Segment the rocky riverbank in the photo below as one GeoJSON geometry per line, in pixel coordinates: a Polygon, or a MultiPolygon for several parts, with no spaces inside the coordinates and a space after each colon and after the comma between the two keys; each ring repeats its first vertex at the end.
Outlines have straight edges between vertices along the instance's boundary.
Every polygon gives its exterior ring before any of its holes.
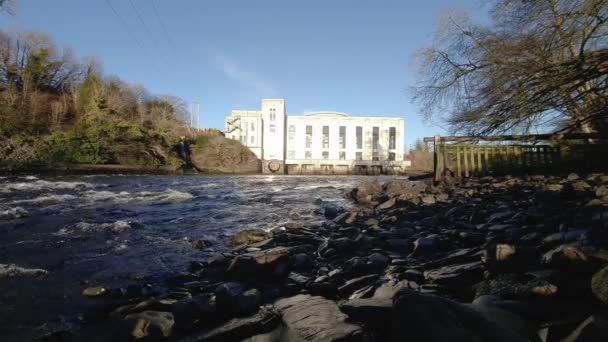
{"type": "MultiPolygon", "coordinates": [[[[227,241],[231,250],[191,264],[189,270],[176,275],[160,286],[141,279],[141,285],[122,289],[106,289],[102,285],[85,288],[82,295],[91,297],[93,305],[82,317],[83,329],[68,332],[60,329],[45,335],[56,340],[128,340],[133,339],[191,341],[386,341],[606,341],[608,337],[608,175],[596,174],[583,177],[573,174],[566,177],[492,177],[437,185],[421,182],[393,181],[386,184],[364,183],[349,194],[360,206],[348,212],[330,205],[324,208],[326,223],[310,226],[291,224],[271,232],[244,230],[227,241]]],[[[207,241],[193,241],[193,248],[206,249],[207,241]]]]}

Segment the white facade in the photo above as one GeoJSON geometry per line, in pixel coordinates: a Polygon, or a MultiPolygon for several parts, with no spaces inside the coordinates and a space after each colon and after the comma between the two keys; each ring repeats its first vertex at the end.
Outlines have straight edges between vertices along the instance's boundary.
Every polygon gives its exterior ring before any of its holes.
{"type": "Polygon", "coordinates": [[[251,149],[263,162],[263,172],[298,173],[348,173],[357,172],[362,173],[395,172],[402,171],[406,165],[403,159],[403,141],[404,119],[399,117],[356,117],[337,112],[318,112],[297,116],[287,116],[284,99],[263,99],[261,111],[251,111],[235,110],[226,119],[226,136],[240,141],[251,149]]]}

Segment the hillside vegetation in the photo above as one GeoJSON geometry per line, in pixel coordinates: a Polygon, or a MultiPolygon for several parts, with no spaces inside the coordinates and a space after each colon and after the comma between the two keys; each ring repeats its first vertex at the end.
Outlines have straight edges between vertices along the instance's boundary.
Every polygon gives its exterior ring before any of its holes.
{"type": "Polygon", "coordinates": [[[40,33],[9,33],[0,31],[0,165],[12,167],[21,167],[31,164],[42,164],[51,165],[65,163],[110,164],[132,165],[146,167],[169,166],[176,169],[182,166],[182,162],[172,150],[181,136],[188,135],[183,120],[185,112],[183,101],[171,96],[152,96],[143,86],[129,84],[117,78],[104,75],[94,61],[83,62],[76,59],[70,50],[60,51],[47,35],[40,33]]]}

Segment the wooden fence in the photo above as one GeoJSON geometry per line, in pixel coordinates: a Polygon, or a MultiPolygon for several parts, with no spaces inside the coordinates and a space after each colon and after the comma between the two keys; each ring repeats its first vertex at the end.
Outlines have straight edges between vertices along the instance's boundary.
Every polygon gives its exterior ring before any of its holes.
{"type": "Polygon", "coordinates": [[[581,169],[591,169],[604,168],[608,166],[608,151],[606,143],[608,137],[597,134],[578,134],[555,134],[527,135],[490,136],[480,137],[454,136],[445,137],[437,136],[424,138],[424,142],[434,142],[434,166],[435,180],[439,180],[448,171],[453,173],[458,177],[468,177],[472,175],[516,173],[526,172],[545,173],[564,171],[574,168],[581,169]]]}

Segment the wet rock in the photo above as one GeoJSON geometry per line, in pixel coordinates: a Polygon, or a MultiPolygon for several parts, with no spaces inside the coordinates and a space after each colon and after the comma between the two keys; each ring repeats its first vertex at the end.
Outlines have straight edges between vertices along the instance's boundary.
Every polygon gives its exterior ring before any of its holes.
{"type": "Polygon", "coordinates": [[[295,269],[307,269],[311,267],[313,263],[306,253],[299,253],[293,256],[293,265],[295,269]]]}
{"type": "Polygon", "coordinates": [[[227,243],[228,246],[233,247],[262,241],[268,239],[271,235],[263,230],[259,229],[246,229],[248,230],[243,230],[234,235],[230,237],[227,243]]]}
{"type": "Polygon", "coordinates": [[[562,184],[546,184],[544,188],[546,191],[550,191],[557,192],[562,191],[564,187],[562,184]]]}
{"type": "Polygon", "coordinates": [[[543,244],[553,245],[572,242],[579,241],[585,239],[588,235],[588,230],[577,230],[573,231],[562,232],[551,234],[547,236],[542,240],[543,244]]]}
{"type": "Polygon", "coordinates": [[[190,335],[180,339],[180,342],[224,341],[241,341],[252,336],[269,332],[276,328],[280,323],[280,318],[276,311],[269,307],[264,307],[255,314],[251,316],[242,318],[235,318],[220,326],[211,330],[205,331],[190,335]]]}
{"type": "Polygon", "coordinates": [[[388,266],[390,259],[387,257],[379,253],[373,253],[372,255],[368,256],[368,263],[367,261],[368,266],[374,269],[382,269],[388,266]]]}
{"type": "Polygon", "coordinates": [[[604,185],[597,187],[596,191],[595,192],[596,197],[600,197],[599,198],[608,196],[608,186],[604,185]]]}
{"type": "Polygon", "coordinates": [[[14,264],[0,264],[0,279],[6,278],[23,277],[46,277],[49,273],[47,270],[35,268],[30,269],[21,267],[14,264]]]}
{"type": "Polygon", "coordinates": [[[13,207],[15,208],[11,208],[4,210],[0,210],[0,219],[5,219],[9,220],[23,218],[29,216],[29,212],[23,208],[21,207],[13,207]]]}
{"type": "Polygon", "coordinates": [[[258,308],[262,301],[262,296],[260,291],[254,288],[246,291],[241,294],[237,299],[237,311],[241,314],[250,314],[258,310],[258,308]]]}
{"type": "Polygon", "coordinates": [[[430,235],[428,236],[419,238],[414,241],[414,253],[418,254],[434,252],[438,248],[439,244],[438,235],[430,235]]]}
{"type": "Polygon", "coordinates": [[[320,341],[353,341],[360,340],[363,332],[360,326],[347,322],[348,316],[340,311],[337,305],[332,301],[327,300],[321,297],[314,297],[307,295],[297,295],[297,296],[286,298],[275,302],[275,307],[281,314],[291,339],[299,341],[309,340],[320,341]]]}
{"type": "Polygon", "coordinates": [[[594,274],[591,281],[591,286],[593,294],[601,301],[605,304],[608,304],[608,267],[605,267],[594,274]]]}
{"type": "Polygon", "coordinates": [[[325,204],[323,207],[323,213],[325,218],[331,220],[332,220],[338,216],[338,208],[336,205],[332,204],[325,204]]]}
{"type": "Polygon", "coordinates": [[[89,297],[98,297],[106,295],[108,292],[106,288],[102,287],[91,287],[87,288],[82,291],[82,295],[89,297]]]}
{"type": "Polygon", "coordinates": [[[128,315],[123,319],[127,322],[131,324],[131,330],[130,334],[136,339],[146,338],[156,340],[170,337],[175,322],[172,314],[168,312],[148,311],[144,311],[144,312],[128,315]]]}
{"type": "Polygon", "coordinates": [[[212,245],[211,244],[208,240],[205,240],[201,239],[191,240],[191,244],[194,249],[203,249],[208,247],[212,245]]]}
{"type": "MultiPolygon", "coordinates": [[[[171,312],[173,313],[176,323],[176,328],[180,328],[185,331],[189,326],[200,322],[203,325],[215,324],[225,317],[222,312],[218,314],[217,309],[216,296],[212,293],[204,293],[190,298],[186,298],[182,299],[173,305],[171,312]]],[[[164,310],[159,308],[155,308],[152,310],[164,310]]]]}
{"type": "Polygon", "coordinates": [[[393,313],[390,326],[390,340],[395,341],[423,341],[427,342],[454,341],[502,342],[525,341],[538,341],[538,336],[523,335],[519,332],[512,329],[504,323],[494,319],[498,314],[492,312],[492,319],[488,319],[485,315],[465,305],[432,295],[423,294],[409,290],[401,290],[396,294],[393,306],[393,313]]]}
{"type": "Polygon", "coordinates": [[[235,276],[241,278],[252,277],[252,276],[256,278],[281,277],[287,274],[287,267],[289,264],[290,258],[288,249],[283,247],[276,247],[271,249],[255,252],[242,254],[234,258],[228,268],[228,271],[235,276]]]}
{"type": "Polygon", "coordinates": [[[218,285],[215,289],[215,293],[217,305],[221,308],[230,311],[237,307],[238,299],[244,291],[244,287],[243,284],[236,282],[228,282],[218,285]]]}

